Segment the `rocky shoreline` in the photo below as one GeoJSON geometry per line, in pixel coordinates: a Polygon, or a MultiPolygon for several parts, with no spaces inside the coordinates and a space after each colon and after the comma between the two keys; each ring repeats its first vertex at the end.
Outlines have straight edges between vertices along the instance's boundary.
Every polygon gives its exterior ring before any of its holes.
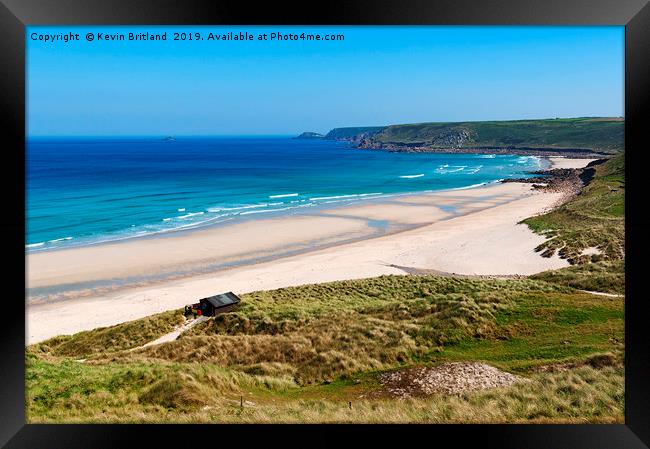
{"type": "Polygon", "coordinates": [[[595,174],[594,166],[604,163],[607,159],[599,159],[589,163],[586,167],[580,169],[570,168],[561,168],[546,170],[534,171],[529,173],[540,176],[525,178],[512,178],[500,180],[503,184],[512,182],[532,184],[532,189],[550,192],[560,192],[565,194],[562,200],[563,202],[568,200],[579,194],[583,187],[589,183],[595,174]]]}
{"type": "Polygon", "coordinates": [[[450,142],[448,146],[441,146],[386,143],[378,142],[370,138],[362,137],[361,138],[348,140],[353,148],[357,149],[376,150],[394,152],[417,153],[440,153],[455,154],[459,153],[472,154],[502,154],[528,156],[564,156],[574,158],[592,158],[605,156],[605,154],[586,149],[578,148],[545,148],[523,147],[492,147],[486,146],[473,148],[469,147],[462,147],[456,142],[450,142]]]}

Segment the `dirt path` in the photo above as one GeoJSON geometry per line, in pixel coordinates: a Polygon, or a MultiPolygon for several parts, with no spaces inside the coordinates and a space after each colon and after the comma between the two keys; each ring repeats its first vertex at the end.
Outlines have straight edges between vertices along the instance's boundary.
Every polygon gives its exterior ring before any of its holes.
{"type": "Polygon", "coordinates": [[[595,295],[610,297],[616,297],[616,298],[620,297],[624,297],[625,295],[620,294],[616,294],[601,292],[591,291],[585,290],[581,290],[579,291],[595,295]]]}
{"type": "Polygon", "coordinates": [[[173,341],[177,338],[183,333],[188,330],[195,325],[207,320],[209,318],[205,316],[201,316],[197,318],[190,320],[185,324],[181,326],[175,330],[141,346],[130,349],[134,350],[173,341]]]}

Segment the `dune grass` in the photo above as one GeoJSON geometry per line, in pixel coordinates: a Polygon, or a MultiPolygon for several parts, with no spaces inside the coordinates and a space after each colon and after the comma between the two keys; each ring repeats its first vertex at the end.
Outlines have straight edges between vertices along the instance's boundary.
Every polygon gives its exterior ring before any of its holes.
{"type": "Polygon", "coordinates": [[[146,317],[142,319],[111,326],[78,333],[73,336],[68,335],[58,336],[30,347],[29,352],[47,354],[53,356],[85,356],[110,351],[124,350],[138,347],[172,331],[178,326],[185,322],[185,318],[180,310],[165,312],[146,317]]]}
{"type": "MultiPolygon", "coordinates": [[[[120,339],[108,339],[106,329],[55,339],[27,348],[27,407],[30,422],[450,422],[560,421],[619,422],[622,415],[622,374],[620,362],[601,369],[580,366],[596,354],[621,354],[623,347],[623,299],[589,295],[564,286],[538,280],[476,280],[426,276],[383,276],[378,278],[295,287],[243,295],[242,308],[199,324],[173,342],[129,351],[120,339]],[[498,394],[486,392],[459,397],[436,397],[408,400],[359,398],[378,389],[377,374],[384,371],[459,360],[482,361],[533,380],[536,384],[515,385],[498,394]],[[540,366],[568,364],[579,367],[567,373],[535,372],[540,366]],[[354,414],[341,406],[354,400],[354,414]],[[240,409],[241,398],[252,403],[240,409]],[[603,383],[595,391],[594,382],[603,383]]],[[[180,313],[171,311],[161,322],[168,326],[180,313]]],[[[123,329],[137,329],[146,319],[123,324],[123,329]]]]}
{"type": "Polygon", "coordinates": [[[295,423],[348,422],[375,423],[387,422],[454,423],[548,422],[595,423],[623,422],[624,368],[617,366],[598,369],[587,366],[565,371],[536,373],[508,388],[452,396],[444,395],[399,400],[389,399],[366,399],[361,397],[368,387],[349,382],[302,389],[288,379],[250,375],[221,368],[211,364],[174,364],[162,363],[142,364],[88,365],[72,361],[48,362],[33,356],[28,358],[27,418],[30,423],[196,423],[207,422],[250,423],[268,422],[295,423]]]}
{"type": "Polygon", "coordinates": [[[624,172],[624,153],[610,159],[603,164],[594,167],[595,173],[588,185],[583,188],[582,192],[570,201],[548,213],[527,219],[522,221],[534,231],[549,238],[535,249],[545,257],[550,257],[557,253],[572,264],[581,264],[602,261],[615,261],[624,259],[624,237],[625,233],[624,212],[625,183],[624,172]]]}
{"type": "Polygon", "coordinates": [[[613,261],[605,261],[575,265],[565,268],[556,270],[552,270],[532,275],[531,279],[542,280],[583,290],[620,294],[625,294],[625,264],[624,260],[617,260],[613,261]]]}

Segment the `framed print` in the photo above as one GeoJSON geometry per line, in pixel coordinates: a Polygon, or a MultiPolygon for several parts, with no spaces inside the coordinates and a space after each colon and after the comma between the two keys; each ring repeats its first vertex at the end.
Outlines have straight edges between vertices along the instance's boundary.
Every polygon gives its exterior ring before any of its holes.
{"type": "Polygon", "coordinates": [[[369,441],[412,433],[453,438],[461,444],[487,443],[497,447],[648,447],[648,339],[645,329],[643,267],[647,243],[644,119],[647,103],[649,7],[642,2],[555,3],[361,2],[322,5],[312,11],[274,4],[255,8],[235,2],[3,2],[2,33],[5,166],[6,321],[3,327],[2,440],[9,447],[110,447],[131,442],[134,434],[175,445],[215,435],[240,445],[255,437],[338,444],[352,432],[369,441]]]}

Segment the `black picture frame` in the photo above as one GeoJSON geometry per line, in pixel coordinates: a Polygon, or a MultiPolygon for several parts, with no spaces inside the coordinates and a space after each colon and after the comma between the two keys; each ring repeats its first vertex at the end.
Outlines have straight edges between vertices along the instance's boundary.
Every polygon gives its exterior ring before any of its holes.
{"type": "Polygon", "coordinates": [[[555,0],[441,1],[431,2],[411,0],[387,1],[330,1],[311,5],[270,2],[258,5],[243,1],[109,0],[1,0],[0,9],[1,82],[2,86],[1,104],[3,153],[2,193],[5,210],[1,220],[6,278],[3,286],[5,315],[0,330],[0,354],[3,360],[0,375],[0,443],[12,448],[128,446],[138,439],[145,438],[149,445],[194,444],[250,444],[256,437],[263,443],[275,440],[282,444],[319,446],[345,443],[358,433],[365,445],[395,437],[400,441],[418,440],[430,444],[451,440],[455,446],[476,445],[505,448],[641,448],[650,446],[650,385],[650,340],[646,328],[643,259],[650,251],[649,220],[643,210],[648,192],[645,174],[650,151],[644,147],[649,99],[650,63],[650,7],[645,0],[555,0]],[[24,244],[25,226],[24,213],[25,77],[25,25],[101,25],[105,24],[172,25],[227,24],[330,25],[340,24],[357,25],[384,24],[422,25],[625,25],[626,69],[625,79],[626,191],[626,346],[625,425],[560,425],[310,426],[223,426],[175,425],[146,426],[124,425],[25,425],[24,367],[25,331],[24,304],[18,300],[24,293],[24,244]]]}

